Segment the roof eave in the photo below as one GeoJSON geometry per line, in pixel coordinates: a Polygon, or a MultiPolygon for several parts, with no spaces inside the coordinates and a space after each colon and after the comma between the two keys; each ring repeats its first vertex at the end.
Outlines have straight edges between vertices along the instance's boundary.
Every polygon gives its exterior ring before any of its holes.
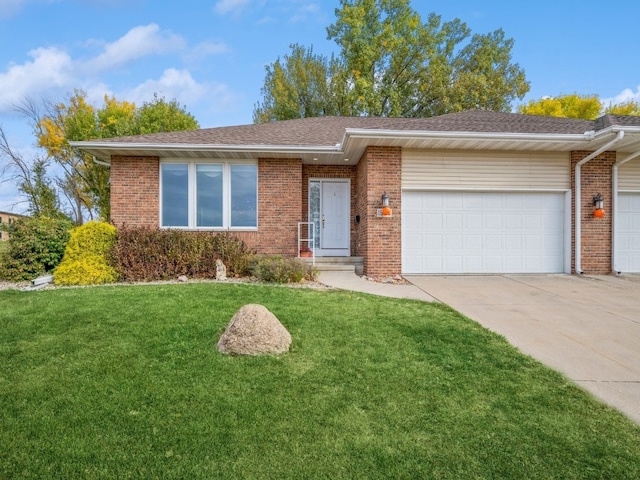
{"type": "Polygon", "coordinates": [[[190,152],[205,153],[210,152],[223,153],[227,152],[236,154],[241,153],[270,156],[279,155],[287,156],[296,155],[304,156],[317,155],[343,155],[339,145],[331,146],[276,145],[246,145],[212,144],[190,144],[182,143],[178,144],[150,143],[112,142],[72,141],[68,143],[73,147],[83,150],[109,163],[112,151],[142,151],[151,154],[161,154],[167,152],[190,152]]]}

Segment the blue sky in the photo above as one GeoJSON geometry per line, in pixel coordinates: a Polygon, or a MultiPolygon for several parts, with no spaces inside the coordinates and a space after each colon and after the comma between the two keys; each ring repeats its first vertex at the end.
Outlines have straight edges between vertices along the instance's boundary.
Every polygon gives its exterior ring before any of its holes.
{"type": "MultiPolygon", "coordinates": [[[[339,0],[223,0],[168,2],[152,0],[0,0],[0,122],[13,148],[27,156],[35,154],[30,127],[10,107],[25,98],[63,99],[76,88],[84,89],[95,105],[101,105],[105,94],[140,104],[152,99],[155,92],[169,100],[175,98],[205,127],[251,123],[253,108],[260,100],[266,65],[288,53],[291,42],[313,47],[318,54],[339,53],[335,42],[326,40],[326,27],[334,22],[339,0]]],[[[640,4],[637,0],[623,0],[610,4],[604,2],[564,0],[527,2],[488,0],[413,0],[412,5],[424,18],[432,11],[440,15],[444,21],[458,18],[467,23],[473,33],[487,33],[501,27],[514,42],[513,58],[525,71],[532,88],[524,101],[566,93],[595,94],[607,102],[640,101],[640,38],[637,33],[640,4]]],[[[0,184],[0,210],[22,212],[25,206],[14,205],[17,199],[14,187],[8,181],[0,184]]]]}

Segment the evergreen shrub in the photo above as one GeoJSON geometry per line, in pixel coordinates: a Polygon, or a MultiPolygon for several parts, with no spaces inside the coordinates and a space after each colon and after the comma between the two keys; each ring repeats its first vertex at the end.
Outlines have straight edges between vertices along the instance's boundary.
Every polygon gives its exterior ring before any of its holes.
{"type": "Polygon", "coordinates": [[[76,228],[72,232],[61,263],[54,271],[54,283],[60,285],[92,285],[108,283],[112,283],[118,280],[117,270],[111,265],[111,252],[116,241],[116,231],[115,227],[105,222],[96,222],[92,221],[76,228]]]}
{"type": "Polygon", "coordinates": [[[73,224],[69,219],[39,216],[20,218],[11,224],[4,226],[10,235],[6,248],[0,260],[0,278],[12,281],[18,281],[31,280],[43,275],[50,274],[62,260],[65,249],[73,224]]]}

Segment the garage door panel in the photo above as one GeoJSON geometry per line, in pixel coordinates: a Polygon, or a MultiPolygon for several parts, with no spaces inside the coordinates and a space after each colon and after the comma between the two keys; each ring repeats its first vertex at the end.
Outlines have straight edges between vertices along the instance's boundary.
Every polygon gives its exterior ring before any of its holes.
{"type": "Polygon", "coordinates": [[[616,252],[615,256],[616,262],[616,270],[628,273],[640,273],[640,193],[635,192],[633,193],[618,193],[618,209],[616,221],[616,237],[615,244],[616,252]]]}
{"type": "Polygon", "coordinates": [[[484,214],[485,222],[484,220],[484,225],[486,229],[497,229],[501,230],[503,223],[503,218],[501,215],[491,214],[484,214]]]}
{"type": "Polygon", "coordinates": [[[464,217],[465,219],[465,226],[467,229],[472,228],[480,228],[482,225],[482,215],[478,214],[469,214],[464,217]]]}
{"type": "Polygon", "coordinates": [[[520,251],[522,248],[522,240],[521,236],[517,235],[512,235],[508,234],[504,236],[505,240],[505,245],[504,245],[506,250],[515,250],[520,251]]]}
{"type": "Polygon", "coordinates": [[[522,257],[518,256],[504,256],[504,267],[506,270],[519,271],[523,270],[523,261],[522,257]]]}
{"type": "Polygon", "coordinates": [[[443,207],[450,209],[460,209],[464,207],[463,198],[462,194],[445,195],[443,192],[443,207]]]}
{"type": "Polygon", "coordinates": [[[426,223],[433,228],[433,227],[437,228],[441,228],[443,226],[444,218],[442,214],[430,213],[424,216],[426,223]]]}
{"type": "Polygon", "coordinates": [[[460,234],[450,234],[445,236],[444,248],[449,251],[454,250],[461,250],[463,245],[463,236],[460,234]]]}
{"type": "Polygon", "coordinates": [[[403,273],[559,273],[564,271],[565,222],[564,217],[565,202],[564,193],[448,192],[404,192],[403,197],[403,273]],[[419,220],[420,225],[407,225],[421,209],[427,206],[441,205],[440,212],[434,214],[432,208],[419,220]],[[422,235],[424,241],[418,245],[413,235],[422,235]]]}

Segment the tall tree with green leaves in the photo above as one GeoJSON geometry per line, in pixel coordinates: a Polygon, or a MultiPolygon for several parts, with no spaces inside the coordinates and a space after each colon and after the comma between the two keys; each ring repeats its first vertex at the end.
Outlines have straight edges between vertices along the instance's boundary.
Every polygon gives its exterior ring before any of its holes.
{"type": "Polygon", "coordinates": [[[341,0],[341,8],[336,9],[336,21],[327,28],[328,38],[334,40],[340,48],[340,55],[329,62],[326,58],[301,54],[312,50],[297,46],[288,60],[296,57],[296,68],[284,68],[280,60],[268,67],[263,90],[264,100],[253,113],[256,122],[327,114],[385,116],[425,117],[470,109],[484,109],[508,111],[513,101],[522,97],[530,90],[524,72],[511,58],[513,40],[506,38],[502,30],[483,35],[471,35],[470,29],[459,18],[444,23],[439,15],[431,13],[425,23],[407,0],[341,0]],[[300,107],[302,97],[296,93],[296,86],[308,84],[305,74],[310,71],[316,71],[316,84],[325,85],[334,84],[337,88],[314,89],[315,108],[300,107]],[[316,68],[317,63],[324,67],[324,71],[316,68]]]}
{"type": "Polygon", "coordinates": [[[262,88],[263,101],[255,105],[253,117],[255,123],[264,123],[277,120],[334,115],[348,115],[352,114],[348,98],[348,90],[344,73],[345,69],[338,59],[314,53],[312,47],[307,48],[293,43],[290,47],[291,52],[267,67],[265,82],[262,88]]]}
{"type": "Polygon", "coordinates": [[[110,217],[110,204],[109,171],[107,167],[96,162],[94,158],[71,147],[68,141],[76,141],[172,131],[195,129],[200,128],[196,119],[174,100],[168,102],[156,95],[153,101],[144,103],[139,109],[133,102],[119,101],[114,97],[104,96],[104,107],[98,109],[88,103],[84,91],[76,90],[66,103],[62,102],[49,106],[45,114],[37,116],[35,123],[35,133],[39,146],[45,149],[49,157],[54,159],[64,170],[64,178],[58,180],[58,185],[73,205],[74,219],[77,224],[83,224],[85,211],[92,219],[94,214],[107,221],[110,217]]]}

